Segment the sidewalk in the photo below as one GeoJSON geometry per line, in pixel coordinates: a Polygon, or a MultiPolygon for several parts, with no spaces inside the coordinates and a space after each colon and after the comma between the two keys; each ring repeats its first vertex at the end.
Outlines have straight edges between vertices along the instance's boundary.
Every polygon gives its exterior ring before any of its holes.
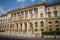
{"type": "MultiPolygon", "coordinates": [[[[0,35],[5,36],[9,36],[10,38],[10,36],[14,37],[12,36],[17,37],[36,37],[36,35],[34,34],[27,33],[29,34],[25,33],[21,33],[15,32],[10,33],[8,32],[9,33],[4,32],[0,32],[0,35]]],[[[44,35],[43,38],[54,38],[55,36],[53,35],[48,35],[50,36],[44,35]]],[[[56,35],[56,36],[56,38],[60,38],[60,35],[56,35]]],[[[41,38],[40,34],[39,36],[38,34],[37,37],[41,38]]]]}

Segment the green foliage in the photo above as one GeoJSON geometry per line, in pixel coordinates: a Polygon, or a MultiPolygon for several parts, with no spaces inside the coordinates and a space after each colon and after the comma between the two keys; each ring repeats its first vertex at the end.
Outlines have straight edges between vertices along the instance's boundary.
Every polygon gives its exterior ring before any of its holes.
{"type": "Polygon", "coordinates": [[[60,31],[44,31],[43,30],[42,35],[56,35],[54,34],[59,35],[60,35],[60,31]]]}

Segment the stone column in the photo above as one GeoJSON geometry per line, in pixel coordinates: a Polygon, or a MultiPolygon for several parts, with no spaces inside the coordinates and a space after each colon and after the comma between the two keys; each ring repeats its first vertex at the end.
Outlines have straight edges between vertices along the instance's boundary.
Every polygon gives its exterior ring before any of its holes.
{"type": "Polygon", "coordinates": [[[30,29],[29,25],[29,22],[27,22],[27,32],[29,32],[29,27],[30,29]]]}
{"type": "Polygon", "coordinates": [[[20,32],[20,23],[18,23],[18,32],[20,32]]]}
{"type": "Polygon", "coordinates": [[[28,12],[28,19],[30,19],[29,10],[28,12]]]}

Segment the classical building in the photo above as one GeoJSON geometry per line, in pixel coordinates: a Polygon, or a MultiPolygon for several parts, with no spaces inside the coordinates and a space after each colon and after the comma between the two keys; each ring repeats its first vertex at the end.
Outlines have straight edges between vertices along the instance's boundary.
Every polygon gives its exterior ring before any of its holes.
{"type": "Polygon", "coordinates": [[[32,33],[32,34],[37,33],[41,33],[43,31],[49,31],[56,30],[60,30],[60,3],[49,4],[47,5],[43,2],[39,3],[38,3],[34,5],[23,7],[25,8],[21,8],[7,12],[7,13],[0,16],[0,31],[9,32],[19,32],[20,34],[23,33],[27,34],[32,33]]]}

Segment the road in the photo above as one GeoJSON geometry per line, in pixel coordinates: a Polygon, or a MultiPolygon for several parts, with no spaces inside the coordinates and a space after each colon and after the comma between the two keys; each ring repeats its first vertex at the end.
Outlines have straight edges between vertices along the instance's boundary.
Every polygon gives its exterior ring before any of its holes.
{"type": "Polygon", "coordinates": [[[37,37],[39,38],[35,37],[24,37],[12,36],[0,36],[0,40],[60,40],[60,38],[55,38],[57,39],[53,38],[41,38],[37,37]]]}

